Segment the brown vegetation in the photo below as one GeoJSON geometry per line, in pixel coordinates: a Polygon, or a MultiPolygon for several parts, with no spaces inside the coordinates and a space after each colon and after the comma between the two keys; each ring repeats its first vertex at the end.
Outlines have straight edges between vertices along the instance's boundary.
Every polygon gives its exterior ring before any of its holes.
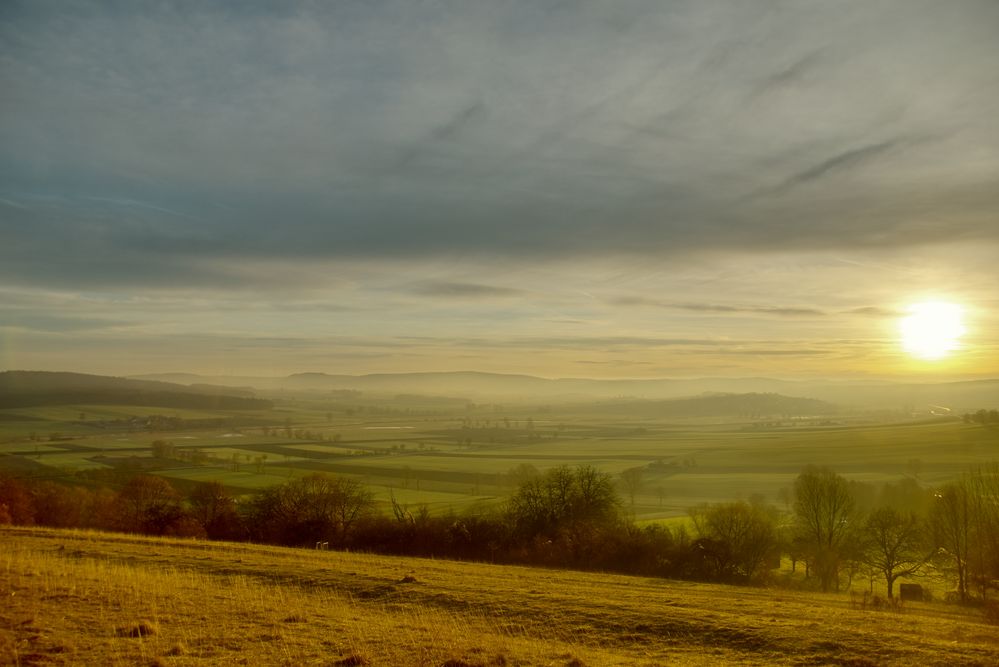
{"type": "Polygon", "coordinates": [[[393,554],[573,568],[728,583],[771,583],[782,553],[805,565],[805,580],[827,591],[849,583],[858,573],[883,579],[889,599],[894,597],[895,580],[930,570],[952,576],[956,583],[955,602],[984,603],[995,595],[999,579],[999,466],[973,470],[945,486],[930,490],[913,483],[888,484],[877,495],[825,468],[807,467],[795,482],[793,514],[785,514],[761,501],[725,503],[691,509],[694,531],[681,526],[637,525],[625,515],[610,476],[587,466],[553,468],[542,474],[532,468],[520,471],[520,485],[506,504],[466,514],[431,515],[424,506],[411,509],[394,501],[392,516],[377,513],[370,492],[355,479],[312,474],[261,490],[238,503],[218,481],[192,485],[185,497],[163,478],[140,474],[125,479],[117,492],[0,477],[0,524],[100,528],[139,534],[238,540],[321,549],[348,549],[393,554]]]}

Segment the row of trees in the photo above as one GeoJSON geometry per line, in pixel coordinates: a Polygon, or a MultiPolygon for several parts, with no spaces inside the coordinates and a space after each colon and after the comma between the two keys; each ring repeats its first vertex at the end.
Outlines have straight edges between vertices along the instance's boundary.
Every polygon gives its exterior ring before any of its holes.
{"type": "Polygon", "coordinates": [[[999,424],[999,410],[995,409],[988,410],[980,409],[973,413],[966,413],[961,417],[965,423],[976,423],[984,425],[989,424],[999,424]]]}
{"type": "Polygon", "coordinates": [[[194,496],[187,501],[163,478],[140,475],[130,479],[117,492],[105,487],[92,488],[61,484],[50,481],[27,483],[11,477],[0,477],[0,524],[37,525],[71,528],[92,528],[158,535],[205,536],[205,531],[196,518],[197,502],[194,496]]]}
{"type": "Polygon", "coordinates": [[[838,587],[844,568],[853,573],[859,565],[884,577],[889,597],[894,595],[894,584],[900,577],[918,574],[928,567],[953,574],[959,599],[966,602],[974,591],[985,600],[990,589],[999,589],[999,465],[992,464],[965,473],[958,479],[939,488],[922,491],[924,499],[907,498],[905,503],[920,510],[903,510],[891,505],[880,505],[864,513],[859,509],[857,497],[848,481],[825,468],[807,468],[797,479],[794,489],[794,512],[792,556],[799,555],[815,572],[823,590],[838,587]]]}
{"type": "Polygon", "coordinates": [[[838,589],[842,580],[861,572],[883,579],[890,597],[899,577],[916,575],[930,567],[953,575],[959,598],[984,597],[999,584],[999,466],[994,465],[969,472],[941,488],[925,490],[913,482],[886,487],[877,505],[855,484],[825,468],[807,467],[797,478],[786,511],[758,502],[731,502],[691,509],[693,530],[655,525],[640,527],[628,518],[610,477],[588,466],[522,472],[515,492],[506,503],[464,515],[432,516],[425,507],[410,508],[392,500],[392,514],[379,512],[370,491],[354,479],[313,474],[262,490],[237,502],[219,482],[195,484],[184,496],[163,478],[144,475],[132,477],[116,491],[0,477],[0,523],[96,528],[157,535],[189,536],[303,546],[325,541],[334,547],[389,553],[573,567],[702,580],[745,582],[767,579],[783,554],[804,565],[806,576],[824,590],[838,589]]]}

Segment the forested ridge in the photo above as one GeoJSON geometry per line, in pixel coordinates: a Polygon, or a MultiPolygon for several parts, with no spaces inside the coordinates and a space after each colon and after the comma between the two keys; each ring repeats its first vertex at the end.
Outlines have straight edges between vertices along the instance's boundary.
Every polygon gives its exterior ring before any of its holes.
{"type": "Polygon", "coordinates": [[[202,385],[191,387],[169,383],[60,372],[7,371],[0,373],[0,409],[55,405],[133,405],[191,409],[259,410],[271,408],[273,402],[245,395],[247,391],[231,388],[202,385]]]}

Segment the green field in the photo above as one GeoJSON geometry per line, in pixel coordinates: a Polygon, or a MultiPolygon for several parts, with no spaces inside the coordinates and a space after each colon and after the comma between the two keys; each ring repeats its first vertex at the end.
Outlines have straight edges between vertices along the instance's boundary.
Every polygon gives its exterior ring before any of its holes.
{"type": "Polygon", "coordinates": [[[776,504],[805,464],[827,465],[851,480],[879,484],[913,476],[926,487],[952,479],[970,466],[999,459],[999,429],[947,418],[926,421],[879,423],[860,417],[825,426],[788,422],[778,426],[745,420],[658,420],[653,413],[637,420],[633,414],[616,419],[603,407],[596,418],[582,406],[529,407],[456,409],[453,414],[400,414],[389,398],[381,405],[347,409],[314,401],[285,401],[273,410],[230,412],[82,405],[0,410],[0,467],[24,475],[57,477],[92,468],[135,467],[173,479],[222,481],[236,493],[244,493],[315,471],[358,477],[385,502],[391,495],[410,505],[425,503],[434,511],[461,510],[483,502],[497,501],[509,495],[518,481],[510,472],[525,465],[541,471],[560,465],[591,465],[618,478],[625,469],[642,468],[642,481],[634,495],[622,493],[637,519],[653,519],[683,516],[689,507],[702,503],[758,497],[776,504]],[[175,453],[168,459],[152,458],[153,441],[171,442],[175,453]],[[161,423],[152,417],[172,418],[170,430],[156,430],[161,423]]]}

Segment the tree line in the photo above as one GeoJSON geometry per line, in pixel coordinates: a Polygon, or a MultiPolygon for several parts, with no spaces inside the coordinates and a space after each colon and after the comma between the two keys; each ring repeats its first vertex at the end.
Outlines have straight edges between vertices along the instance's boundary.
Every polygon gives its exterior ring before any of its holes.
{"type": "Polygon", "coordinates": [[[505,503],[462,514],[432,515],[425,506],[410,507],[391,499],[391,513],[379,511],[371,492],[355,479],[312,473],[237,499],[219,481],[192,484],[184,495],[162,477],[136,474],[114,490],[0,476],[0,524],[90,528],[145,534],[245,541],[302,547],[325,543],[335,548],[391,554],[565,567],[727,583],[760,583],[774,580],[781,557],[790,559],[793,573],[802,566],[806,581],[823,590],[837,590],[858,575],[881,580],[889,598],[894,597],[896,580],[934,571],[952,578],[958,601],[984,600],[999,587],[999,463],[968,470],[951,483],[927,489],[911,478],[883,486],[878,494],[825,468],[809,466],[798,475],[784,509],[758,501],[738,501],[691,508],[691,526],[639,525],[629,518],[611,477],[589,466],[553,468],[544,473],[520,469],[517,489],[505,503]]]}
{"type": "Polygon", "coordinates": [[[983,425],[990,424],[999,424],[999,410],[995,409],[988,410],[980,409],[973,413],[966,413],[962,415],[962,421],[969,424],[976,423],[983,425]]]}

